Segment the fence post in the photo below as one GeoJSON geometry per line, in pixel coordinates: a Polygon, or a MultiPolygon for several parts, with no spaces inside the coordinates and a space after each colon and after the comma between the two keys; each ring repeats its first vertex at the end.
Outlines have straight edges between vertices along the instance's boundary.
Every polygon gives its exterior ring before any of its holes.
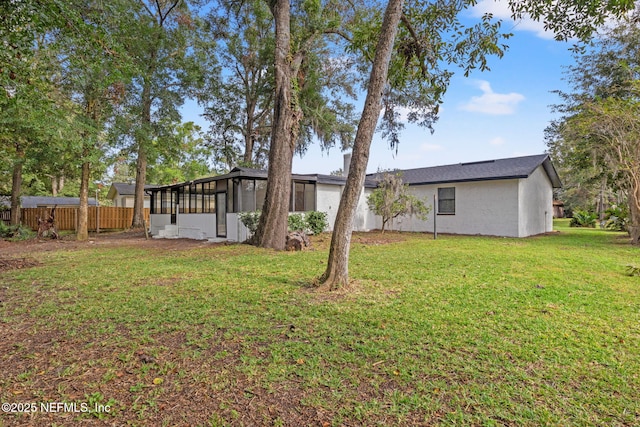
{"type": "Polygon", "coordinates": [[[436,221],[437,215],[437,203],[436,194],[434,194],[433,200],[434,200],[433,204],[434,210],[434,221],[433,219],[434,225],[434,240],[437,239],[437,219],[436,221]]]}

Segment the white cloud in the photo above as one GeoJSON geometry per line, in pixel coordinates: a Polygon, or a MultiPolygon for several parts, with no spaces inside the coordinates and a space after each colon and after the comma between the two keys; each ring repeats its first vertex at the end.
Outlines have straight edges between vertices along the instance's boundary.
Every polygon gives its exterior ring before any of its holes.
{"type": "Polygon", "coordinates": [[[545,29],[543,23],[532,19],[522,19],[518,21],[513,21],[511,17],[512,13],[509,7],[508,1],[504,0],[480,0],[475,7],[471,9],[474,16],[479,17],[487,13],[491,13],[494,17],[505,21],[504,30],[508,31],[521,30],[533,32],[539,37],[545,39],[553,39],[555,34],[551,31],[545,29]],[[514,25],[511,29],[506,22],[510,22],[514,25]]]}
{"type": "Polygon", "coordinates": [[[487,114],[492,115],[509,115],[514,113],[517,105],[526,98],[521,94],[513,92],[505,94],[494,93],[489,82],[479,79],[476,83],[484,95],[471,97],[471,100],[461,106],[462,110],[487,114]]]}
{"type": "Polygon", "coordinates": [[[443,146],[436,144],[424,143],[420,145],[420,150],[426,152],[430,152],[441,151],[445,148],[443,146]]]}
{"type": "Polygon", "coordinates": [[[501,137],[496,137],[489,141],[490,145],[495,146],[500,146],[505,144],[505,139],[501,137]]]}

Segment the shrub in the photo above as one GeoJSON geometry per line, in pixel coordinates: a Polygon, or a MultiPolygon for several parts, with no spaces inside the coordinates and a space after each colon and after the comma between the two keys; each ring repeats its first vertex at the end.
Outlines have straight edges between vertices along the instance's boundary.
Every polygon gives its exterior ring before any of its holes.
{"type": "Polygon", "coordinates": [[[621,231],[627,231],[628,212],[626,208],[615,205],[605,211],[605,228],[610,230],[621,231]]]}
{"type": "Polygon", "coordinates": [[[247,212],[242,212],[238,213],[238,216],[243,225],[248,229],[250,233],[254,234],[256,232],[261,214],[260,209],[255,211],[247,212]]]}
{"type": "MultiPolygon", "coordinates": [[[[327,214],[323,212],[313,211],[305,214],[299,213],[293,213],[288,216],[288,227],[289,231],[296,231],[301,230],[305,232],[310,231],[314,234],[317,234],[322,232],[328,227],[327,214]]],[[[247,212],[242,212],[238,213],[238,217],[242,224],[253,234],[256,232],[261,213],[258,209],[257,211],[247,212]]]]}
{"type": "Polygon", "coordinates": [[[376,189],[368,196],[367,201],[370,210],[382,217],[382,232],[384,233],[387,224],[391,222],[394,218],[405,216],[415,216],[424,221],[431,209],[424,201],[409,193],[409,188],[407,184],[404,185],[400,174],[385,173],[382,177],[376,189]]]}
{"type": "Polygon", "coordinates": [[[312,211],[306,213],[305,219],[307,227],[314,235],[320,234],[328,228],[327,214],[326,212],[312,211]]]}
{"type": "Polygon", "coordinates": [[[585,211],[577,210],[573,212],[573,216],[570,223],[570,227],[589,227],[594,228],[596,224],[597,218],[596,214],[585,211]]]}
{"type": "Polygon", "coordinates": [[[13,240],[27,240],[33,238],[36,234],[29,228],[21,225],[15,226],[9,226],[5,225],[1,220],[0,223],[0,238],[8,239],[13,240]]]}
{"type": "Polygon", "coordinates": [[[294,213],[289,215],[288,220],[288,227],[289,231],[296,231],[300,230],[305,231],[307,227],[303,214],[298,213],[294,213]]]}

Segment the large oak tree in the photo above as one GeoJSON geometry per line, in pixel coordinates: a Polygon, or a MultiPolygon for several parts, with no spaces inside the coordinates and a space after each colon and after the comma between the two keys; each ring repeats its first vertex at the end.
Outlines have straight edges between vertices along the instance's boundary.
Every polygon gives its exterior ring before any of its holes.
{"type": "Polygon", "coordinates": [[[277,249],[284,249],[291,192],[291,172],[293,155],[296,151],[303,152],[316,136],[324,148],[328,148],[339,144],[343,149],[351,144],[354,126],[351,105],[341,100],[340,96],[353,96],[353,90],[349,82],[347,67],[331,58],[333,44],[328,42],[328,38],[344,37],[342,30],[348,21],[353,18],[355,9],[352,4],[334,0],[311,0],[293,3],[282,0],[270,0],[268,4],[274,18],[275,28],[274,95],[266,195],[258,227],[253,239],[259,246],[277,249]],[[327,92],[340,93],[336,97],[327,92]]]}
{"type": "Polygon", "coordinates": [[[560,93],[564,103],[555,108],[564,115],[547,128],[547,144],[563,166],[568,180],[578,186],[588,187],[594,181],[604,187],[609,187],[626,196],[630,217],[628,228],[633,244],[640,244],[640,102],[640,30],[637,25],[640,10],[636,10],[631,16],[604,30],[585,52],[579,52],[576,56],[576,64],[568,68],[567,79],[571,84],[573,91],[569,93],[560,93]]]}
{"type": "MultiPolygon", "coordinates": [[[[415,105],[414,120],[423,117],[422,124],[429,125],[435,118],[428,113],[437,114],[437,104],[448,83],[451,71],[438,67],[453,64],[461,65],[467,74],[473,67],[486,68],[486,55],[491,54],[502,54],[503,47],[498,45],[499,25],[491,24],[491,16],[485,16],[482,23],[477,26],[460,31],[458,15],[461,11],[476,2],[441,1],[431,2],[420,0],[415,1],[389,0],[382,27],[377,36],[378,41],[365,104],[354,146],[351,166],[335,223],[327,268],[319,281],[330,289],[335,289],[347,284],[349,247],[357,201],[362,190],[373,132],[385,94],[390,94],[389,99],[404,102],[420,99],[405,96],[402,90],[396,90],[419,77],[431,85],[429,102],[420,102],[415,105]],[[395,35],[399,24],[404,25],[407,35],[399,38],[397,56],[392,56],[395,35]],[[403,63],[400,69],[388,64],[395,59],[403,63]]],[[[527,15],[545,22],[545,26],[555,32],[558,39],[573,37],[586,39],[609,14],[620,14],[633,7],[633,1],[561,0],[553,2],[517,1],[511,0],[510,4],[515,18],[527,15]]],[[[390,133],[393,145],[399,141],[393,137],[395,128],[391,119],[390,133]]],[[[392,111],[384,116],[394,118],[392,111]]]]}
{"type": "Polygon", "coordinates": [[[180,108],[187,96],[193,95],[190,89],[201,77],[201,69],[193,51],[193,39],[199,28],[199,21],[190,8],[188,3],[182,0],[136,0],[131,2],[133,9],[131,16],[126,19],[127,32],[121,35],[121,40],[133,62],[134,76],[126,91],[125,106],[112,128],[122,152],[136,158],[136,172],[134,206],[134,213],[131,228],[144,228],[144,188],[149,158],[158,157],[154,151],[163,151],[167,143],[175,140],[171,136],[176,126],[181,120],[180,108]]]}

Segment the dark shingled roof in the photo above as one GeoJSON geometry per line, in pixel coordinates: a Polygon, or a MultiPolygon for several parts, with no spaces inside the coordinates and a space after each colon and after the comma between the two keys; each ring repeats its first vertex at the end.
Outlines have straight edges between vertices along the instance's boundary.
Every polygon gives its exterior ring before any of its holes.
{"type": "MultiPolygon", "coordinates": [[[[496,180],[527,178],[542,164],[554,188],[560,188],[562,184],[555,169],[552,164],[548,154],[530,156],[482,161],[413,169],[401,170],[403,182],[411,185],[452,183],[461,182],[496,180]]],[[[376,178],[380,174],[369,174],[368,178],[376,178]]]]}
{"type": "MultiPolygon", "coordinates": [[[[267,179],[267,172],[266,170],[243,167],[234,167],[229,173],[213,177],[202,178],[189,182],[184,182],[175,184],[153,187],[158,190],[164,190],[183,186],[192,183],[198,183],[214,181],[223,179],[242,178],[258,178],[267,179]]],[[[315,182],[319,184],[341,185],[344,186],[346,182],[346,177],[340,176],[317,174],[297,174],[293,173],[291,178],[296,181],[302,181],[315,182]]],[[[373,179],[365,179],[365,187],[370,188],[377,188],[377,182],[373,179]]]]}
{"type": "MultiPolygon", "coordinates": [[[[119,195],[135,195],[135,184],[123,183],[119,183],[115,182],[111,184],[117,191],[119,195]]],[[[156,187],[158,186],[149,184],[144,186],[145,191],[146,190],[151,189],[156,187]]]]}
{"type": "MultiPolygon", "coordinates": [[[[56,205],[61,206],[79,206],[80,200],[78,197],[61,197],[39,196],[21,196],[21,204],[22,208],[35,208],[39,206],[52,206],[56,205]]],[[[88,198],[88,206],[96,206],[96,202],[95,198],[88,198]]]]}
{"type": "MultiPolygon", "coordinates": [[[[477,181],[527,178],[542,164],[555,189],[561,187],[561,182],[547,154],[540,155],[449,165],[405,170],[401,170],[403,181],[409,185],[432,184],[477,181]]],[[[267,178],[267,170],[242,167],[235,167],[228,174],[198,179],[193,181],[161,186],[147,186],[159,190],[180,187],[192,183],[198,183],[233,178],[267,178]]],[[[320,184],[339,185],[345,185],[347,177],[321,174],[292,174],[293,180],[315,182],[320,184]]],[[[379,177],[379,173],[366,175],[365,188],[376,188],[379,177]]],[[[115,183],[112,185],[128,185],[115,183]]]]}
{"type": "MultiPolygon", "coordinates": [[[[342,185],[342,186],[346,185],[346,177],[339,175],[327,175],[320,174],[316,175],[317,179],[317,183],[321,184],[342,185]]],[[[377,180],[367,177],[366,176],[364,186],[366,188],[377,188],[377,180]]]]}

